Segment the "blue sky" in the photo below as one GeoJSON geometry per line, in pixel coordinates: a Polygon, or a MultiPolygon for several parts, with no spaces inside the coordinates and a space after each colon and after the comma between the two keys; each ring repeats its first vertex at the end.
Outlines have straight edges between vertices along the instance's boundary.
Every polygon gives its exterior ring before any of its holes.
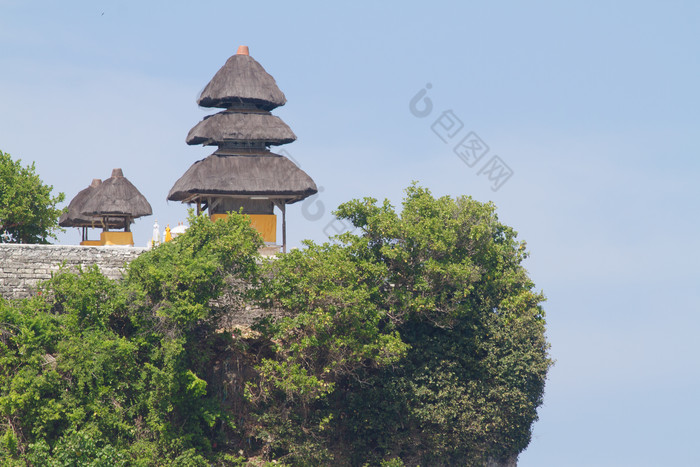
{"type": "MultiPolygon", "coordinates": [[[[388,198],[399,206],[405,188],[415,179],[438,195],[467,195],[497,204],[501,220],[515,228],[532,252],[526,267],[547,296],[548,334],[555,360],[530,448],[520,456],[519,466],[617,466],[700,465],[696,442],[700,377],[696,336],[699,325],[698,240],[700,84],[700,4],[688,1],[548,2],[393,2],[375,3],[223,2],[28,2],[0,0],[0,149],[35,165],[42,179],[71,198],[95,177],[105,178],[118,166],[149,200],[155,213],[132,226],[137,244],[146,244],[156,218],[162,226],[186,219],[185,206],[164,201],[170,188],[190,165],[213,151],[184,144],[188,130],[212,111],[195,105],[199,92],[241,43],[272,74],[289,102],[273,112],[290,125],[299,140],[283,147],[324,190],[316,197],[288,209],[288,234],[293,247],[306,237],[322,242],[333,225],[330,211],[341,202],[357,197],[388,198]],[[490,151],[471,168],[452,151],[456,142],[474,131],[490,151]],[[464,125],[447,144],[432,129],[447,110],[464,125]],[[496,155],[513,173],[496,191],[483,168],[496,155]],[[409,111],[409,101],[430,82],[431,114],[420,119],[409,111]]],[[[60,243],[77,243],[81,238],[75,228],[60,236],[60,243]]]]}

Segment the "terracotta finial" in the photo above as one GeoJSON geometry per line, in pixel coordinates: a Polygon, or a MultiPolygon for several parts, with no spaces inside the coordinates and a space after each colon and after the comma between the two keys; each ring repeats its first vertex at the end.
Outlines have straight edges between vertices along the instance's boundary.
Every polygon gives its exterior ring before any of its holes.
{"type": "Polygon", "coordinates": [[[242,45],[240,46],[239,46],[237,51],[237,55],[249,55],[249,50],[248,46],[242,45]]]}

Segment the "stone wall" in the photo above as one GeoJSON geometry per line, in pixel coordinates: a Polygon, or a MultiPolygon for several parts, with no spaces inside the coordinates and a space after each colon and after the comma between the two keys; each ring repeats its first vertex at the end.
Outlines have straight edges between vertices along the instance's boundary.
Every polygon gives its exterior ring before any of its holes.
{"type": "MultiPolygon", "coordinates": [[[[62,264],[69,267],[81,266],[85,268],[96,264],[105,276],[114,279],[121,277],[125,265],[146,250],[146,248],[115,246],[72,246],[68,245],[0,244],[0,296],[8,299],[23,298],[31,295],[39,282],[50,278],[53,273],[59,270],[62,264]]],[[[236,326],[250,326],[257,319],[272,312],[237,301],[231,294],[224,292],[223,296],[212,304],[225,310],[227,315],[226,324],[232,328],[236,326]]],[[[233,288],[242,286],[233,282],[228,285],[233,288]]]]}
{"type": "Polygon", "coordinates": [[[15,244],[0,244],[0,296],[7,298],[22,298],[30,295],[38,282],[50,278],[53,273],[59,270],[60,265],[89,267],[96,264],[107,277],[115,279],[121,276],[124,265],[132,260],[146,250],[145,248],[114,246],[90,246],[15,244]]]}

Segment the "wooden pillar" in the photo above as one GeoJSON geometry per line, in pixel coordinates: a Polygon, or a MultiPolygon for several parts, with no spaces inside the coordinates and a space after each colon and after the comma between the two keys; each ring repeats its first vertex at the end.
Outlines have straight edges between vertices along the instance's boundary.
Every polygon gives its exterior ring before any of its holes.
{"type": "Polygon", "coordinates": [[[282,228],[283,248],[283,253],[287,253],[286,229],[286,203],[283,199],[281,204],[282,206],[282,228]]]}

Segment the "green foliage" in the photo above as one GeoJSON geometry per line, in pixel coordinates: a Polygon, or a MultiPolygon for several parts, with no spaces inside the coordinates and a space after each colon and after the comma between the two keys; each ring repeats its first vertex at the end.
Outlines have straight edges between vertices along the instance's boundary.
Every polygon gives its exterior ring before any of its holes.
{"type": "Polygon", "coordinates": [[[52,197],[53,186],[44,185],[36,173],[34,164],[25,167],[21,165],[21,160],[13,161],[10,154],[0,151],[0,232],[4,237],[2,241],[17,243],[48,243],[49,238],[56,238],[55,231],[60,230],[58,220],[63,211],[55,206],[65,199],[64,192],[52,197]]]}
{"type": "Polygon", "coordinates": [[[291,253],[269,265],[269,279],[258,296],[268,306],[286,311],[286,318],[260,325],[259,330],[275,344],[273,353],[258,365],[260,381],[249,382],[249,398],[265,412],[258,420],[276,455],[295,464],[314,461],[298,451],[298,432],[325,449],[325,455],[358,464],[399,457],[432,465],[482,465],[488,458],[501,459],[516,455],[528,445],[537,407],[541,404],[546,373],[550,364],[544,333],[543,295],[535,291],[521,263],[526,258],[525,243],[515,241],[515,231],[499,222],[493,205],[476,202],[469,197],[434,199],[428,190],[413,186],[408,189],[402,212],[398,214],[387,201],[380,205],[373,199],[355,200],[340,206],[336,214],[359,227],[362,235],[342,234],[335,245],[307,243],[306,250],[291,253]]]}
{"type": "Polygon", "coordinates": [[[209,303],[222,293],[227,278],[256,283],[259,237],[242,216],[232,215],[225,221],[211,222],[204,217],[190,219],[191,227],[186,235],[144,254],[131,263],[124,281],[114,282],[103,276],[96,267],[75,272],[62,271],[42,286],[36,297],[16,302],[0,302],[0,463],[9,464],[23,458],[35,465],[208,465],[213,443],[233,425],[231,416],[223,410],[219,393],[210,391],[211,361],[231,343],[231,337],[219,331],[220,310],[209,303]]]}
{"type": "Polygon", "coordinates": [[[257,250],[263,243],[244,217],[235,214],[214,223],[203,216],[190,218],[190,227],[187,234],[142,255],[131,263],[126,278],[130,304],[129,322],[122,329],[141,349],[144,358],[140,382],[144,396],[140,402],[147,431],[165,442],[174,453],[194,448],[210,452],[213,433],[233,424],[232,419],[222,408],[216,394],[209,391],[207,379],[212,379],[212,364],[223,347],[230,345],[230,337],[220,332],[221,311],[209,303],[220,296],[229,277],[255,284],[257,274],[257,250]]]}
{"type": "Polygon", "coordinates": [[[527,446],[549,366],[542,300],[522,265],[527,252],[513,230],[499,222],[493,206],[467,198],[434,198],[426,189],[410,186],[401,211],[369,198],[342,204],[336,214],[359,227],[359,235],[345,233],[329,244],[312,244],[271,261],[262,261],[256,253],[263,242],[244,216],[232,214],[224,222],[191,216],[189,232],[140,256],[129,265],[123,281],[110,281],[95,268],[57,273],[32,299],[0,303],[0,464],[5,465],[406,465],[478,465],[515,456],[527,446]],[[275,311],[277,317],[261,319],[252,330],[233,329],[227,311],[253,302],[275,311]]]}
{"type": "Polygon", "coordinates": [[[52,467],[84,466],[95,467],[125,467],[129,465],[129,458],[127,453],[105,442],[103,438],[97,432],[86,430],[67,432],[56,444],[52,452],[44,440],[32,446],[31,452],[27,459],[31,464],[52,467]]]}

